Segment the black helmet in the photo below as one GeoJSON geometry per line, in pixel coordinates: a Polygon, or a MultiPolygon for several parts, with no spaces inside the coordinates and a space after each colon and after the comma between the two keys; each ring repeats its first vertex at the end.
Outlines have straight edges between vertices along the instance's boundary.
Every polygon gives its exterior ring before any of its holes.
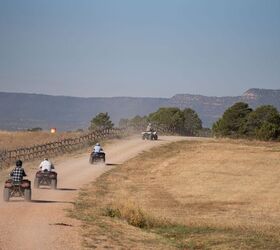
{"type": "Polygon", "coordinates": [[[21,160],[17,160],[16,162],[16,166],[22,166],[22,161],[21,160]]]}

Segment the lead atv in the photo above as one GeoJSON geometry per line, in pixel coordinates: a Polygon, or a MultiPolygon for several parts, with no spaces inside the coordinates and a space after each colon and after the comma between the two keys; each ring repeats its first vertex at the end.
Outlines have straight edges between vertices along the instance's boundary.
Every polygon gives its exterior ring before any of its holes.
{"type": "Polygon", "coordinates": [[[11,179],[7,179],[9,180],[6,180],[4,186],[3,199],[8,202],[12,197],[23,197],[25,201],[31,202],[31,183],[30,181],[25,179],[20,182],[15,182],[11,179]]]}
{"type": "Polygon", "coordinates": [[[158,140],[158,136],[156,131],[152,131],[148,132],[146,131],[141,133],[142,135],[142,139],[145,140],[158,140]]]}
{"type": "Polygon", "coordinates": [[[90,164],[105,163],[105,153],[103,152],[97,152],[99,153],[92,152],[90,155],[89,162],[90,164]]]}
{"type": "Polygon", "coordinates": [[[48,186],[52,189],[57,189],[57,173],[54,171],[46,171],[48,170],[43,171],[39,170],[40,171],[37,171],[35,176],[34,183],[34,188],[38,188],[41,186],[48,186]]]}

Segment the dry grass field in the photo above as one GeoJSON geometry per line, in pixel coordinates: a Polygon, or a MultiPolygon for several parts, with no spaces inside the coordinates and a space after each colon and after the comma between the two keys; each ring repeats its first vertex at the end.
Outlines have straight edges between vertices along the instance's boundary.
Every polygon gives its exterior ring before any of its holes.
{"type": "Polygon", "coordinates": [[[182,141],[157,148],[152,151],[143,153],[137,157],[101,176],[97,181],[81,192],[71,215],[83,221],[84,246],[89,248],[142,249],[280,249],[280,144],[237,140],[213,140],[199,141],[182,141]]]}
{"type": "Polygon", "coordinates": [[[8,149],[6,150],[14,149],[22,147],[27,147],[32,146],[36,144],[42,144],[58,140],[63,139],[69,138],[81,135],[81,133],[77,132],[58,132],[54,134],[52,134],[48,131],[30,132],[18,132],[0,131],[0,150],[3,150],[8,149]]]}

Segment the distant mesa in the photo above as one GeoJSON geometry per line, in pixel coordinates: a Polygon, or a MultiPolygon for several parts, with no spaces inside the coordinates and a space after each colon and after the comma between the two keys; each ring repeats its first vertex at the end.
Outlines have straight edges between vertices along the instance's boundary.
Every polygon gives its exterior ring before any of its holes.
{"type": "Polygon", "coordinates": [[[253,88],[248,90],[241,96],[250,99],[267,98],[272,97],[279,97],[280,95],[280,90],[265,89],[261,89],[253,88]]]}
{"type": "Polygon", "coordinates": [[[244,99],[256,100],[259,96],[257,92],[255,91],[253,90],[255,89],[251,89],[245,92],[244,93],[242,96],[244,99]]]}
{"type": "Polygon", "coordinates": [[[85,98],[62,96],[56,96],[36,94],[12,93],[0,92],[0,129],[11,130],[16,130],[40,127],[47,131],[55,125],[56,129],[63,131],[82,129],[87,128],[91,119],[101,112],[108,112],[113,122],[117,125],[121,118],[131,118],[137,115],[143,116],[155,111],[160,107],[167,107],[192,108],[198,113],[203,122],[203,127],[211,127],[214,122],[219,118],[228,107],[239,101],[247,102],[253,108],[268,104],[273,105],[280,110],[280,90],[263,89],[253,88],[243,93],[241,96],[235,96],[219,97],[185,94],[177,94],[170,98],[125,97],[98,98],[100,97],[85,98]]]}

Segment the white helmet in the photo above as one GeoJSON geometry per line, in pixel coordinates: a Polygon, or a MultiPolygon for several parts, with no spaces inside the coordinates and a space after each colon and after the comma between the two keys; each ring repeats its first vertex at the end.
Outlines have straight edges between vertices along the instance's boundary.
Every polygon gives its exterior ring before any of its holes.
{"type": "Polygon", "coordinates": [[[96,143],[96,146],[100,146],[100,143],[96,143]]]}

